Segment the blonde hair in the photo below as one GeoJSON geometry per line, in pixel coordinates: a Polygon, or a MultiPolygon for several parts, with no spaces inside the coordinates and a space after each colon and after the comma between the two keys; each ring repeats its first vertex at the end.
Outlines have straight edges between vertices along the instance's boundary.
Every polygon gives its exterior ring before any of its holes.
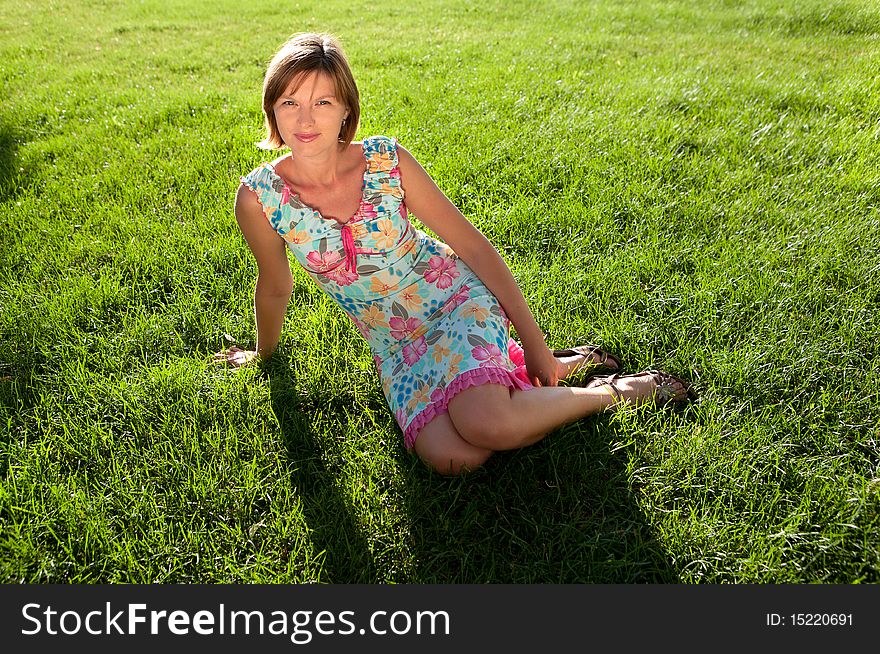
{"type": "Polygon", "coordinates": [[[256,145],[264,149],[278,149],[284,146],[274,114],[274,105],[282,94],[286,92],[292,81],[298,78],[303,79],[308,73],[317,72],[327,74],[333,81],[337,98],[346,108],[349,113],[341,128],[339,136],[340,145],[350,145],[357,130],[360,112],[359,93],[347,59],[338,40],[332,35],[320,33],[303,33],[294,35],[287,40],[271,59],[264,78],[262,103],[267,137],[256,145]]]}

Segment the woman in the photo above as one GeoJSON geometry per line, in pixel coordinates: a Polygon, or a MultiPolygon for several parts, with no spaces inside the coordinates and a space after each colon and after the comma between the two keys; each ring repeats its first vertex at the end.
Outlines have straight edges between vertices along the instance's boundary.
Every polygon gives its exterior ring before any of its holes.
{"type": "Polygon", "coordinates": [[[560,426],[624,403],[686,403],[690,393],[682,380],[657,371],[594,378],[583,387],[558,387],[557,383],[579,370],[618,372],[620,360],[592,345],[551,352],[507,265],[487,239],[450,202],[412,155],[393,139],[378,136],[352,142],[360,118],[359,93],[340,45],[327,34],[300,34],[287,41],[269,63],[263,86],[263,109],[268,133],[262,148],[290,148],[290,153],[258,167],[240,181],[234,214],[259,267],[255,296],[257,339],[255,351],[231,347],[214,357],[236,366],[270,357],[277,345],[293,284],[286,247],[329,296],[346,312],[370,344],[388,403],[404,434],[405,445],[440,474],[456,474],[479,467],[495,452],[533,444],[560,426]],[[438,241],[415,229],[408,219],[409,211],[439,237],[438,241]],[[508,338],[510,323],[515,327],[523,347],[508,338]]]}

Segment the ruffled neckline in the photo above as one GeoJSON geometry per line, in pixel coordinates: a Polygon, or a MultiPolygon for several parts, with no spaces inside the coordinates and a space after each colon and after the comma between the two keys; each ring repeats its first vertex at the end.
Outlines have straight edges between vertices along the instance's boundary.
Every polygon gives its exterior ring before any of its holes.
{"type": "Polygon", "coordinates": [[[361,215],[367,184],[368,176],[371,172],[371,162],[367,155],[367,138],[361,143],[362,156],[365,166],[361,181],[360,203],[356,212],[345,221],[341,221],[333,217],[325,216],[319,211],[313,207],[305,203],[300,196],[276,170],[272,163],[268,162],[264,164],[267,170],[278,180],[282,183],[282,204],[288,203],[290,197],[294,197],[301,207],[311,211],[319,219],[333,222],[342,225],[357,221],[361,215]]]}

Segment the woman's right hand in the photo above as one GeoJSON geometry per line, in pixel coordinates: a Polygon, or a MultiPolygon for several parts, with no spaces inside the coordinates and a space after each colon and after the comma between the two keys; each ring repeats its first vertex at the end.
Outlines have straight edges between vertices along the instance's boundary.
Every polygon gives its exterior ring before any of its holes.
{"type": "Polygon", "coordinates": [[[225,363],[237,368],[242,367],[258,360],[260,355],[255,351],[242,349],[233,344],[230,348],[225,348],[213,356],[212,360],[216,363],[225,363]]]}

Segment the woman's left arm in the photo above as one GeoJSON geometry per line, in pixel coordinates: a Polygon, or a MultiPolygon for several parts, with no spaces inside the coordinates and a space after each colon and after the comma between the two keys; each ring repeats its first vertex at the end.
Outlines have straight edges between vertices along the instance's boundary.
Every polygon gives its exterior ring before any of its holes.
{"type": "Polygon", "coordinates": [[[496,249],[476,227],[469,222],[461,212],[445,195],[411,154],[401,146],[398,146],[399,169],[407,207],[427,227],[439,236],[474,272],[499,301],[522,341],[528,371],[533,382],[545,386],[555,386],[558,381],[557,362],[544,340],[544,336],[507,264],[496,249]]]}

